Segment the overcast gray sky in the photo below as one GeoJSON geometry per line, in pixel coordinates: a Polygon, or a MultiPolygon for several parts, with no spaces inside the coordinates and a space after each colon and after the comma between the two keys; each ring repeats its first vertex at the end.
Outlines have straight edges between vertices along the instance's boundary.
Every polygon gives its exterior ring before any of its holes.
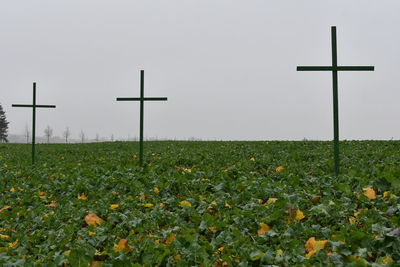
{"type": "Polygon", "coordinates": [[[56,104],[56,110],[40,109],[37,115],[37,131],[40,136],[48,124],[54,129],[54,134],[61,136],[66,126],[70,127],[73,137],[77,139],[81,128],[90,139],[97,133],[104,137],[114,134],[116,138],[139,136],[139,102],[115,102],[116,97],[139,96],[140,70],[145,69],[145,96],[167,96],[168,102],[146,102],[145,107],[145,136],[164,138],[190,138],[235,140],[302,139],[332,139],[332,78],[329,72],[296,72],[297,65],[331,65],[330,26],[337,25],[338,65],[375,65],[375,72],[339,72],[340,139],[400,139],[399,106],[400,92],[398,81],[400,66],[400,0],[338,0],[332,1],[310,0],[66,0],[24,0],[14,1],[0,0],[0,101],[10,122],[9,129],[11,134],[22,134],[26,125],[31,125],[31,109],[10,107],[12,103],[32,103],[32,82],[37,81],[37,104],[56,104]]]}

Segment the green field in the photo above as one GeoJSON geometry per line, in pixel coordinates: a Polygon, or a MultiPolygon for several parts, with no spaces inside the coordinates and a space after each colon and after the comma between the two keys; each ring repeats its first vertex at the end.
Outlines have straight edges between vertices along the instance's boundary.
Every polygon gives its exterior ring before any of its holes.
{"type": "Polygon", "coordinates": [[[34,169],[30,164],[30,145],[0,144],[0,266],[7,266],[150,266],[253,266],[277,265],[284,266],[399,266],[400,256],[400,141],[345,141],[341,143],[342,168],[340,177],[333,176],[332,143],[328,142],[146,142],[145,147],[146,167],[139,167],[137,158],[138,144],[125,142],[63,145],[59,144],[37,145],[37,164],[34,169]]]}

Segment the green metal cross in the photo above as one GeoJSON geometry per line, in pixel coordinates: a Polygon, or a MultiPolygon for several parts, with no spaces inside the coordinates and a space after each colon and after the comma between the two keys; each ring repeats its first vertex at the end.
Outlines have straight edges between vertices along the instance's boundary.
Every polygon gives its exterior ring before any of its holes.
{"type": "Polygon", "coordinates": [[[336,31],[336,27],[332,25],[331,30],[332,52],[332,66],[298,66],[296,71],[332,71],[333,83],[333,99],[334,139],[334,157],[335,166],[334,168],[336,176],[339,174],[340,163],[339,156],[339,123],[338,100],[338,71],[374,71],[374,66],[337,66],[337,50],[336,31]]]}
{"type": "Polygon", "coordinates": [[[34,81],[33,86],[33,103],[32,105],[26,104],[12,104],[12,107],[28,107],[32,108],[33,112],[32,119],[32,164],[35,164],[35,139],[36,119],[36,108],[56,108],[56,106],[54,105],[37,105],[36,102],[36,84],[34,81]]]}
{"type": "Polygon", "coordinates": [[[120,98],[122,97],[115,99],[118,101],[140,101],[140,165],[143,166],[144,162],[144,142],[143,138],[144,124],[144,101],[167,101],[167,97],[144,97],[144,70],[141,70],[140,94],[140,98],[120,98]]]}

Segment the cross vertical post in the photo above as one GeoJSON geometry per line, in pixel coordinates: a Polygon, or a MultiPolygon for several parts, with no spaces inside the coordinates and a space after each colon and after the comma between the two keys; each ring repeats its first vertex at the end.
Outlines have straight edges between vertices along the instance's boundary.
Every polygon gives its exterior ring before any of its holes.
{"type": "Polygon", "coordinates": [[[339,173],[340,160],[339,157],[339,124],[338,101],[338,81],[337,60],[337,48],[336,31],[336,27],[332,27],[331,30],[332,53],[332,66],[333,68],[332,72],[333,84],[333,102],[334,136],[334,164],[335,174],[338,175],[339,173]]]}
{"type": "Polygon", "coordinates": [[[331,30],[332,54],[332,66],[298,66],[296,71],[332,71],[333,89],[333,102],[334,140],[334,170],[337,177],[340,171],[340,165],[339,142],[339,116],[338,93],[338,71],[374,71],[374,66],[338,66],[337,61],[337,48],[336,27],[332,25],[331,30]]]}
{"type": "Polygon", "coordinates": [[[139,101],[140,103],[140,141],[139,145],[140,147],[139,156],[140,166],[144,166],[144,133],[143,135],[144,129],[144,102],[147,101],[167,101],[167,97],[145,97],[144,94],[144,70],[141,70],[140,81],[140,96],[139,98],[131,97],[119,97],[115,99],[118,101],[139,101]]]}
{"type": "Polygon", "coordinates": [[[37,105],[36,102],[36,82],[34,82],[33,85],[33,98],[32,105],[26,104],[12,104],[12,107],[27,107],[32,108],[32,165],[34,165],[36,160],[35,161],[36,156],[35,143],[36,139],[35,135],[36,131],[36,108],[56,108],[56,106],[54,105],[37,105]]]}
{"type": "Polygon", "coordinates": [[[34,82],[33,85],[33,97],[32,114],[32,164],[35,164],[35,141],[36,123],[36,82],[34,82]]]}
{"type": "Polygon", "coordinates": [[[143,131],[144,133],[144,70],[141,70],[141,79],[140,84],[141,82],[140,93],[140,154],[140,165],[143,166],[144,162],[144,136],[143,131]]]}

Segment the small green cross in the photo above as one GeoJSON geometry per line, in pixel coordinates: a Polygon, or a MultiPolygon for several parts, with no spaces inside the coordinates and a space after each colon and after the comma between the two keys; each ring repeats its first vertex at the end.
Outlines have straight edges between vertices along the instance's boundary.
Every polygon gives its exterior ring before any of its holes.
{"type": "Polygon", "coordinates": [[[122,98],[120,97],[115,100],[120,101],[140,101],[140,165],[143,166],[144,162],[144,142],[143,138],[144,120],[144,101],[167,101],[167,97],[144,97],[144,70],[141,70],[140,92],[140,97],[138,98],[122,98]]]}
{"type": "Polygon", "coordinates": [[[34,81],[33,86],[33,103],[32,105],[26,104],[12,104],[12,107],[28,107],[32,108],[33,112],[32,119],[32,164],[35,164],[35,140],[36,120],[36,108],[56,108],[56,106],[54,105],[37,105],[36,102],[36,84],[34,81]]]}
{"type": "Polygon", "coordinates": [[[338,71],[374,71],[374,66],[337,66],[337,50],[336,31],[336,27],[332,25],[331,30],[332,52],[332,66],[298,66],[296,71],[332,71],[333,83],[333,104],[334,126],[334,157],[335,166],[334,168],[336,176],[339,174],[339,140],[339,123],[338,100],[338,71]]]}

